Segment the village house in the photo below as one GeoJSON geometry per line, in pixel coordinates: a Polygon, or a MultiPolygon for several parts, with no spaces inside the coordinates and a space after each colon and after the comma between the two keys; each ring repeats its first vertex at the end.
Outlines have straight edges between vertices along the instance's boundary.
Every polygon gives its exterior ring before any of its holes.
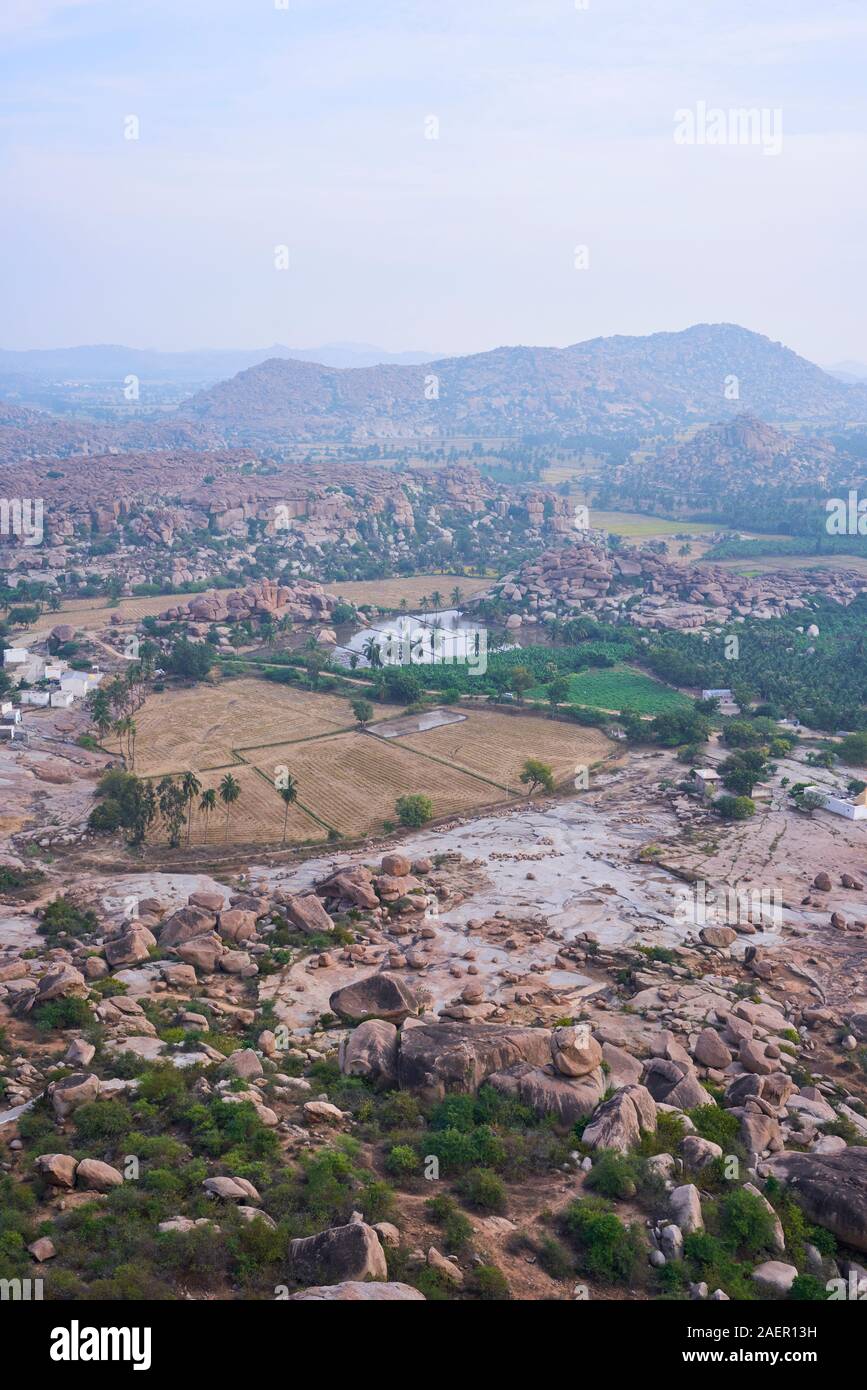
{"type": "Polygon", "coordinates": [[[696,790],[700,791],[703,797],[713,798],[716,794],[720,781],[720,775],[716,769],[694,769],[691,775],[691,779],[695,786],[696,790]]]}
{"type": "Polygon", "coordinates": [[[813,793],[822,798],[822,808],[830,812],[852,820],[867,820],[867,788],[850,798],[843,795],[835,795],[816,785],[806,788],[807,792],[813,793]]]}

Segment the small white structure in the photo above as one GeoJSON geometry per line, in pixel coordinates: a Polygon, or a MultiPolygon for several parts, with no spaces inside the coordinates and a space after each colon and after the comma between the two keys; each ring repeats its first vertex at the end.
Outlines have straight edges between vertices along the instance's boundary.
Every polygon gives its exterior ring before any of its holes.
{"type": "Polygon", "coordinates": [[[701,700],[716,699],[732,701],[732,691],[727,688],[713,688],[711,689],[702,689],[701,700]]]}
{"type": "Polygon", "coordinates": [[[60,687],[62,691],[71,693],[74,698],[84,698],[90,691],[98,686],[103,677],[101,672],[66,671],[60,677],[60,687]]]}
{"type": "Polygon", "coordinates": [[[60,708],[69,708],[73,703],[74,697],[72,692],[67,690],[56,690],[50,693],[50,703],[51,707],[60,708]]]}
{"type": "Polygon", "coordinates": [[[852,820],[867,820],[867,788],[852,798],[830,794],[825,788],[813,785],[805,789],[823,799],[823,809],[852,820]]]}
{"type": "Polygon", "coordinates": [[[11,701],[4,701],[0,707],[0,718],[4,724],[19,724],[21,721],[21,713],[19,708],[14,705],[11,701]]]}
{"type": "Polygon", "coordinates": [[[20,698],[22,705],[38,707],[48,707],[50,696],[48,691],[36,690],[30,690],[20,692],[20,698]]]}
{"type": "Polygon", "coordinates": [[[15,741],[27,742],[27,736],[26,730],[19,724],[6,724],[4,723],[0,725],[0,740],[15,741]]]}
{"type": "Polygon", "coordinates": [[[46,679],[54,681],[59,681],[68,668],[65,661],[54,662],[46,663],[44,675],[46,679]]]}
{"type": "Polygon", "coordinates": [[[28,649],[22,648],[8,648],[4,650],[4,667],[25,665],[30,658],[30,653],[28,649]]]}

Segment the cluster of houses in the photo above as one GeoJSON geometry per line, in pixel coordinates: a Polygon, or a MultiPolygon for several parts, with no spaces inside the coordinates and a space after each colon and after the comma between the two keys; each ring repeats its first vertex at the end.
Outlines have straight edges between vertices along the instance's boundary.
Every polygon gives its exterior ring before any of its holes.
{"type": "Polygon", "coordinates": [[[44,657],[23,647],[4,648],[3,665],[5,670],[28,688],[19,691],[17,706],[7,699],[0,704],[0,739],[12,741],[25,738],[22,717],[22,707],[53,708],[69,708],[78,700],[83,699],[100,684],[104,674],[98,670],[85,671],[71,670],[65,660],[44,657]]]}

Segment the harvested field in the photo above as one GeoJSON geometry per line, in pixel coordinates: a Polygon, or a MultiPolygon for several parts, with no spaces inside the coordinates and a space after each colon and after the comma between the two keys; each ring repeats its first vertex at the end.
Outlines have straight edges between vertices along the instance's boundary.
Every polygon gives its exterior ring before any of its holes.
{"type": "Polygon", "coordinates": [[[410,609],[418,607],[420,599],[437,591],[444,597],[444,607],[452,606],[450,596],[455,586],[460,589],[465,600],[493,584],[496,579],[473,576],[435,574],[431,575],[378,580],[348,581],[324,585],[326,590],[356,604],[374,604],[380,607],[398,609],[403,598],[407,599],[407,605],[410,609]]]}
{"type": "Polygon", "coordinates": [[[519,780],[520,771],[526,758],[538,758],[552,766],[557,784],[573,776],[578,765],[591,766],[612,750],[612,742],[598,730],[542,717],[514,715],[474,710],[465,721],[401,738],[400,743],[421,753],[446,760],[459,767],[507,786],[519,795],[525,791],[519,780]]]}
{"type": "MultiPolygon", "coordinates": [[[[535,756],[552,765],[557,782],[567,782],[579,764],[589,766],[604,757],[613,745],[599,731],[535,715],[513,715],[486,710],[444,711],[447,716],[459,715],[457,721],[417,733],[419,716],[382,720],[384,728],[407,733],[387,738],[353,729],[346,699],[245,678],[152,695],[137,716],[136,771],[151,778],[193,769],[204,788],[216,787],[228,769],[241,785],[241,797],[229,813],[229,842],[272,843],[281,840],[284,806],[274,785],[278,769],[285,768],[297,781],[299,803],[290,807],[287,825],[288,843],[322,840],[330,827],[349,837],[379,831],[384,821],[396,819],[395,800],[404,794],[421,793],[431,797],[435,817],[468,811],[526,793],[518,779],[524,759],[535,756]]],[[[195,808],[192,843],[220,842],[225,836],[225,810],[220,804],[208,823],[195,808]]]]}
{"type": "MultiPolygon", "coordinates": [[[[241,789],[240,796],[229,812],[228,837],[230,841],[274,843],[282,839],[285,806],[273,784],[251,766],[239,765],[230,770],[241,789]]],[[[226,838],[226,809],[218,799],[217,809],[207,818],[198,809],[198,797],[192,819],[191,844],[219,843],[226,838]]],[[[327,830],[296,804],[289,805],[287,821],[287,843],[325,840],[327,830]]],[[[224,773],[220,771],[197,773],[203,790],[211,788],[217,789],[224,773]]],[[[154,838],[162,839],[162,832],[158,830],[154,838]]]]}
{"type": "Polygon", "coordinates": [[[145,776],[227,765],[234,761],[233,749],[312,737],[349,726],[354,722],[346,700],[322,693],[306,692],[249,677],[152,694],[137,715],[136,771],[145,776]]]}
{"type": "Polygon", "coordinates": [[[502,789],[456,768],[418,755],[405,745],[405,740],[384,741],[366,733],[352,732],[285,747],[280,758],[275,748],[255,759],[267,776],[272,777],[275,762],[284,762],[298,783],[300,799],[317,815],[344,835],[356,835],[380,829],[384,820],[395,819],[395,799],[405,794],[421,793],[431,797],[435,817],[502,800],[505,794],[502,789]]]}

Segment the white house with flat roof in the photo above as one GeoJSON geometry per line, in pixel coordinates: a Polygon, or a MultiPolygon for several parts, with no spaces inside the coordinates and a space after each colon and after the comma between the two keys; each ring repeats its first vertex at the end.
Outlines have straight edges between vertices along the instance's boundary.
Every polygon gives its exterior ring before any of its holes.
{"type": "Polygon", "coordinates": [[[8,648],[4,650],[4,667],[17,666],[21,666],[27,663],[30,659],[30,653],[28,649],[24,648],[8,648]]]}
{"type": "Polygon", "coordinates": [[[830,793],[825,788],[813,785],[805,789],[810,792],[815,794],[823,799],[822,809],[852,820],[867,820],[867,788],[851,798],[830,793]]]}

